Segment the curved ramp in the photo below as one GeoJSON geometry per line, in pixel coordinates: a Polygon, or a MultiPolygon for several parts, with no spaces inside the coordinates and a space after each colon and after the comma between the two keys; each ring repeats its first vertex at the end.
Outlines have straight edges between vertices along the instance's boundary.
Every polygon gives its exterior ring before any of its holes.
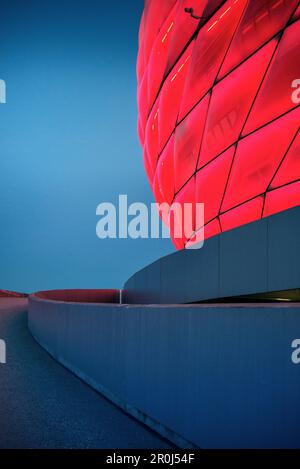
{"type": "Polygon", "coordinates": [[[168,443],[116,407],[50,357],[33,339],[27,328],[27,299],[0,299],[0,338],[6,342],[7,350],[7,364],[0,364],[0,448],[168,448],[168,443]]]}

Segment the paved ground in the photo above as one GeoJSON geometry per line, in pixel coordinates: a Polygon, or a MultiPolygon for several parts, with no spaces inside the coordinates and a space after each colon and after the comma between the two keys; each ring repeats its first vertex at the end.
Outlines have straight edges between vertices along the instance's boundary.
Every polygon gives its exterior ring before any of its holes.
{"type": "Polygon", "coordinates": [[[32,338],[27,328],[26,299],[0,299],[0,339],[6,340],[7,350],[7,364],[0,364],[0,448],[152,448],[168,448],[168,444],[163,440],[113,405],[52,359],[32,338]]]}

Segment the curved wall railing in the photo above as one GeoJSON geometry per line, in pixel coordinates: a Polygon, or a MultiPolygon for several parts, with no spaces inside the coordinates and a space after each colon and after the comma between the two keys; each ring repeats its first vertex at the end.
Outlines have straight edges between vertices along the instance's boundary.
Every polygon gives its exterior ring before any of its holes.
{"type": "Polygon", "coordinates": [[[196,446],[204,448],[272,448],[299,447],[299,429],[300,412],[299,399],[300,379],[299,366],[292,359],[296,352],[292,345],[300,330],[300,304],[254,305],[185,305],[163,306],[124,305],[62,301],[53,301],[49,292],[45,295],[30,295],[28,320],[29,328],[35,338],[54,358],[124,410],[179,446],[186,448],[196,446]]]}

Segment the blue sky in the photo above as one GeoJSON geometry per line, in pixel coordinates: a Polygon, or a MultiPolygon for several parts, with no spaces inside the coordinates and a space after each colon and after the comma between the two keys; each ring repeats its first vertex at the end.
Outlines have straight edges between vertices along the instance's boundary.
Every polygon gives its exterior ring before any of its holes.
{"type": "Polygon", "coordinates": [[[138,27],[143,5],[142,0],[124,0],[105,2],[101,0],[26,0],[2,0],[0,9],[1,19],[0,39],[1,47],[0,78],[7,82],[7,104],[0,104],[1,137],[0,142],[0,288],[24,291],[58,288],[120,288],[131,274],[161,256],[174,251],[170,240],[101,240],[96,237],[96,206],[102,202],[117,202],[119,194],[128,194],[129,203],[139,201],[149,204],[154,200],[143,169],[142,152],[136,135],[136,81],[135,70],[138,27]]]}

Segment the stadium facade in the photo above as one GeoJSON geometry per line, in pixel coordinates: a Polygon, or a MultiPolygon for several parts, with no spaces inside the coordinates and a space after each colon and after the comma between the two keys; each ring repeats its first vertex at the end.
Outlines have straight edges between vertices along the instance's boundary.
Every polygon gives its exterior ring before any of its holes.
{"type": "MultiPolygon", "coordinates": [[[[300,8],[298,0],[146,0],[140,30],[137,70],[138,81],[139,135],[143,146],[145,166],[151,187],[158,203],[205,203],[205,239],[240,226],[296,206],[300,204],[300,100],[293,87],[300,85],[300,8]]],[[[178,249],[183,248],[201,227],[193,224],[191,232],[173,240],[178,249]]],[[[171,236],[175,230],[171,225],[171,236]]]]}

